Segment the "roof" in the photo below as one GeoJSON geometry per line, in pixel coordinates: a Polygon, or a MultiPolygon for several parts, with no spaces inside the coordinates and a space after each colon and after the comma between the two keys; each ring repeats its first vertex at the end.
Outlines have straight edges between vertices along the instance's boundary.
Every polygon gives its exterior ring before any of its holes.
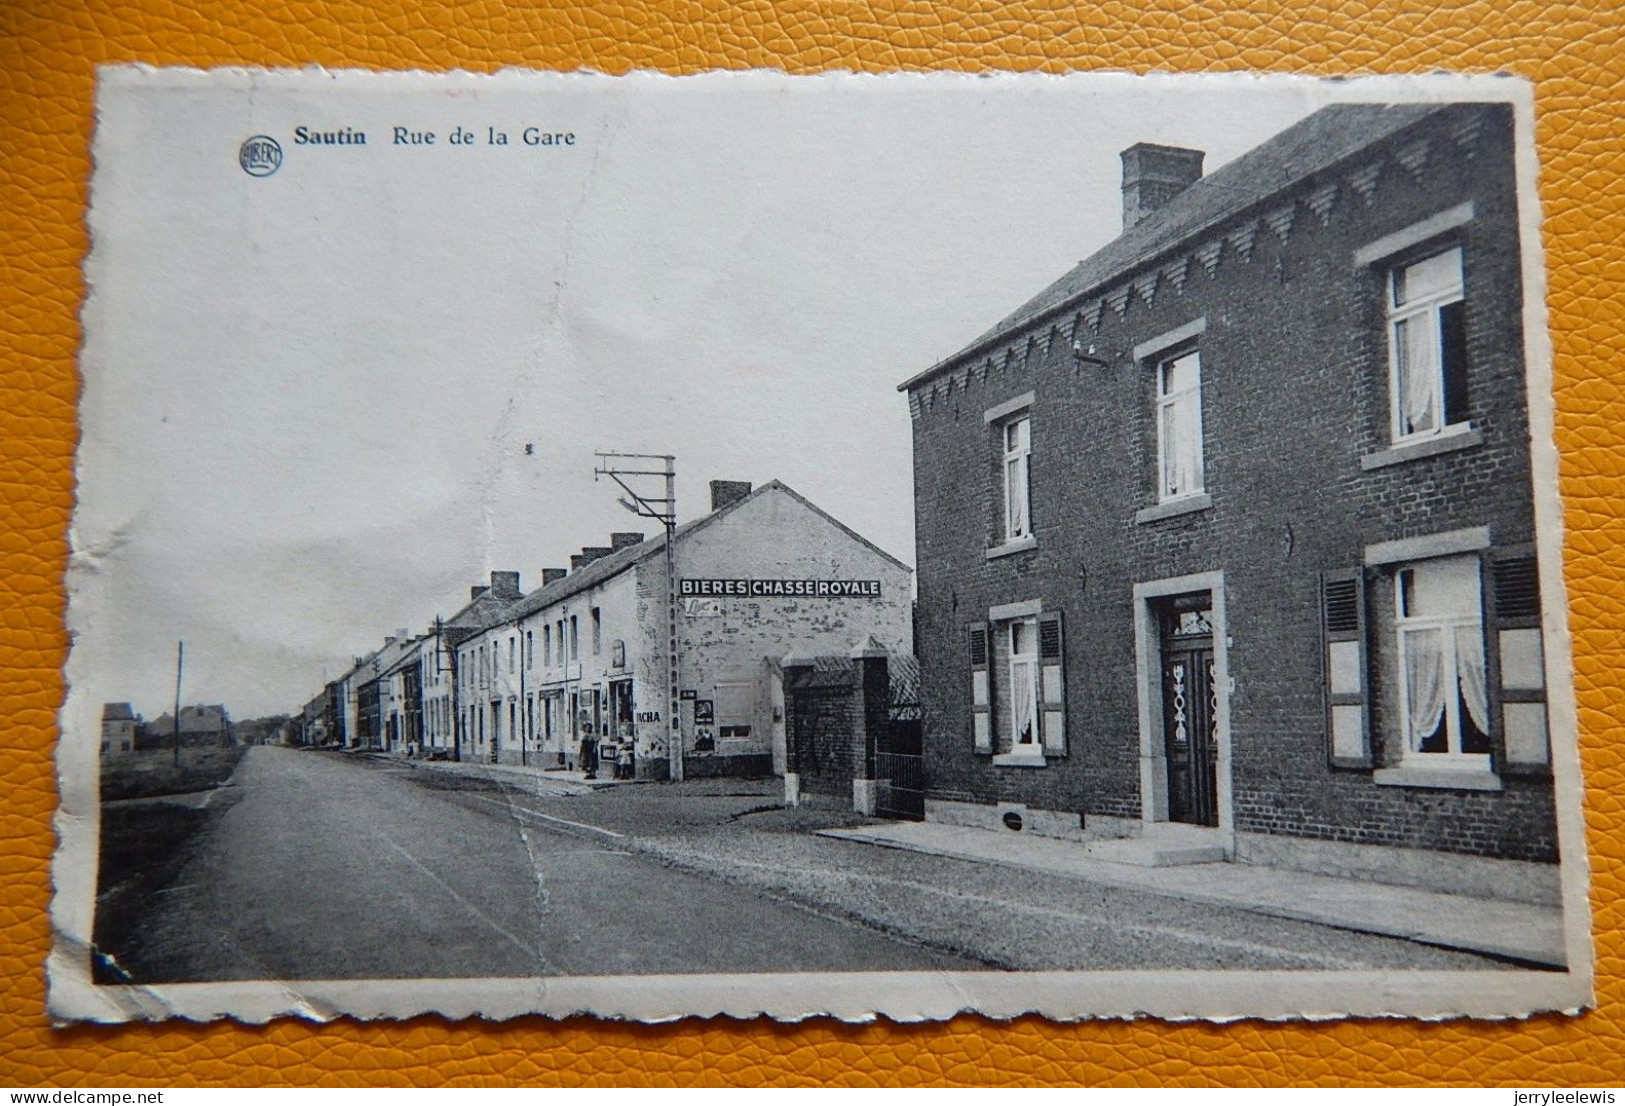
{"type": "Polygon", "coordinates": [[[386,675],[415,649],[419,639],[407,639],[403,640],[390,640],[372,656],[370,669],[361,683],[366,685],[386,675]]]}
{"type": "Polygon", "coordinates": [[[397,643],[394,647],[396,654],[393,660],[386,660],[380,675],[389,675],[399,670],[415,660],[424,638],[420,637],[397,643]]]}
{"type": "MultiPolygon", "coordinates": [[[[195,705],[182,707],[180,714],[181,720],[179,729],[183,732],[213,732],[224,729],[228,725],[226,708],[222,705],[195,705]]],[[[151,723],[151,729],[160,733],[172,731],[174,727],[173,715],[167,712],[151,723]]]]}
{"type": "Polygon", "coordinates": [[[481,630],[504,621],[506,612],[516,604],[523,601],[524,596],[510,599],[499,596],[486,589],[451,616],[440,624],[440,630],[455,647],[481,630]]]}
{"type": "MultiPolygon", "coordinates": [[[[604,582],[664,551],[665,534],[661,533],[653,538],[607,555],[531,593],[485,624],[484,628],[520,619],[604,582]]],[[[678,541],[734,512],[744,505],[772,491],[782,492],[905,572],[910,568],[840,522],[779,480],[771,480],[746,495],[700,518],[679,526],[674,533],[678,541]]]]}
{"type": "Polygon", "coordinates": [[[103,721],[134,720],[135,716],[131,704],[127,702],[104,703],[103,721]]]}
{"type": "Polygon", "coordinates": [[[931,379],[966,356],[987,348],[1043,317],[1126,275],[1201,233],[1206,232],[1370,146],[1447,107],[1439,104],[1338,104],[1323,108],[1189,186],[1166,204],[1083,261],[957,353],[899,385],[902,392],[931,379]]]}

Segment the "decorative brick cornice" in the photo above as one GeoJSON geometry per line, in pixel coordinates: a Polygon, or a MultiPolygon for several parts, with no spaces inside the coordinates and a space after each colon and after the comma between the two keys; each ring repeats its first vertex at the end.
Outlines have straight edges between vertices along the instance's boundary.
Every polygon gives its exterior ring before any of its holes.
{"type": "Polygon", "coordinates": [[[1349,175],[1348,182],[1368,208],[1375,202],[1376,192],[1383,167],[1382,160],[1377,160],[1365,165],[1349,175]]]}
{"type": "Polygon", "coordinates": [[[1395,151],[1394,158],[1409,172],[1413,179],[1419,179],[1428,162],[1432,143],[1426,138],[1421,138],[1395,151]]]}
{"type": "Polygon", "coordinates": [[[1240,255],[1244,263],[1250,263],[1256,239],[1257,227],[1257,218],[1248,221],[1224,236],[1224,240],[1236,252],[1240,255]]]}
{"type": "Polygon", "coordinates": [[[1292,202],[1264,214],[1264,222],[1276,236],[1283,246],[1289,241],[1296,214],[1296,206],[1292,202]]]}
{"type": "Polygon", "coordinates": [[[1122,320],[1136,296],[1150,307],[1161,289],[1171,286],[1175,295],[1183,296],[1193,258],[1211,281],[1218,281],[1227,247],[1246,266],[1253,260],[1260,225],[1267,226],[1285,248],[1297,224],[1297,206],[1301,203],[1312,212],[1321,227],[1329,226],[1340,198],[1351,191],[1367,209],[1376,203],[1386,169],[1396,163],[1418,182],[1429,167],[1449,161],[1432,156],[1442,148],[1469,160],[1475,155],[1485,128],[1482,113],[1469,112],[1450,122],[1446,131],[1438,129],[1401,144],[1400,134],[1364,151],[1363,159],[1346,163],[1335,179],[1301,180],[1291,192],[1276,194],[1277,206],[1261,213],[1256,209],[1225,227],[1210,227],[1200,238],[1186,240],[1184,250],[1150,259],[1136,270],[1119,273],[1117,285],[1077,305],[1074,313],[1058,319],[1034,320],[1037,327],[1005,336],[1003,344],[963,371],[945,373],[955,384],[927,383],[911,392],[910,411],[917,418],[955,385],[983,384],[993,371],[1009,369],[1018,358],[1025,364],[1048,356],[1058,336],[1067,347],[1087,328],[1090,334],[1099,334],[1106,305],[1122,320]]]}
{"type": "Polygon", "coordinates": [[[1216,278],[1216,273],[1223,250],[1224,244],[1224,238],[1220,237],[1205,243],[1194,251],[1193,255],[1202,266],[1210,279],[1216,278]]]}
{"type": "Polygon", "coordinates": [[[1187,279],[1190,257],[1183,256],[1169,263],[1163,267],[1162,274],[1174,288],[1176,295],[1182,294],[1184,285],[1187,279]]]}
{"type": "Polygon", "coordinates": [[[1329,225],[1338,194],[1338,187],[1336,182],[1325,184],[1314,190],[1306,197],[1304,202],[1319,219],[1323,227],[1329,225]]]}

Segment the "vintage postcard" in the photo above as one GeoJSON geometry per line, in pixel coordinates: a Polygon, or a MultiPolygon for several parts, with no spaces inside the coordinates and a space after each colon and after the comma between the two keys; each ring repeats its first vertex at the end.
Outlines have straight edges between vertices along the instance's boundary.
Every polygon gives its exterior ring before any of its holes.
{"type": "Polygon", "coordinates": [[[1322,81],[1283,77],[432,74],[119,68],[100,74],[84,324],[81,422],[49,1009],[60,1020],[482,1016],[949,1018],[1515,1016],[1591,1003],[1591,950],[1530,86],[1494,77],[1322,81]]]}

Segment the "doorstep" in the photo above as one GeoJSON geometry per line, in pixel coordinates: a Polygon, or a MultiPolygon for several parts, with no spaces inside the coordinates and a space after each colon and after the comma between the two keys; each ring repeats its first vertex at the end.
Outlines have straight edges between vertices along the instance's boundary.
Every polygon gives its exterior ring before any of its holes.
{"type": "Polygon", "coordinates": [[[820,836],[852,842],[1034,870],[1095,883],[1482,954],[1558,970],[1567,966],[1561,908],[1503,901],[1239,863],[1146,863],[1156,850],[1134,853],[1121,842],[1080,843],[941,823],[908,822],[819,831],[820,836]]]}

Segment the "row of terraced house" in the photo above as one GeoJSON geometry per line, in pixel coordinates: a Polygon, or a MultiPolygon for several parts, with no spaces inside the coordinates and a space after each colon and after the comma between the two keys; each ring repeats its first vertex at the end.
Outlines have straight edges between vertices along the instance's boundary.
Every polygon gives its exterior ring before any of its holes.
{"type": "MultiPolygon", "coordinates": [[[[670,664],[665,536],[626,532],[572,556],[569,568],[544,568],[540,586],[526,594],[518,572],[492,572],[489,584],[473,585],[467,605],[416,634],[401,629],[322,690],[303,710],[305,744],[384,749],[424,756],[552,768],[621,762],[639,778],[663,778],[671,771],[670,664]]],[[[681,683],[676,730],[687,775],[765,775],[786,770],[786,726],[782,660],[801,651],[842,655],[862,646],[905,657],[912,652],[911,570],[780,482],[712,481],[710,512],[675,529],[674,560],[678,570],[677,665],[681,683]]]]}

